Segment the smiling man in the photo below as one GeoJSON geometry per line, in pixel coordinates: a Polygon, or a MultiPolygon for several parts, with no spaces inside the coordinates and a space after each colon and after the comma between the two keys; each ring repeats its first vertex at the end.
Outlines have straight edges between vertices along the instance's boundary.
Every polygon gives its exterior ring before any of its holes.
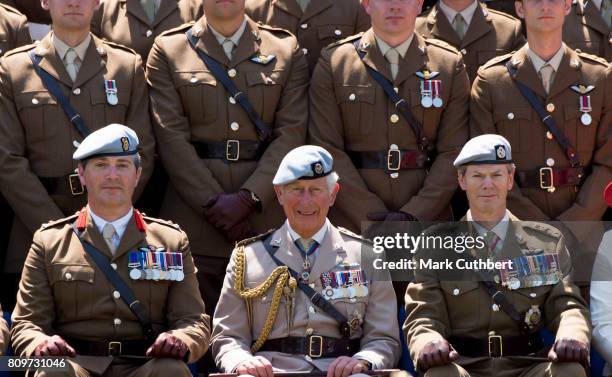
{"type": "MultiPolygon", "coordinates": [[[[466,192],[470,208],[462,223],[444,224],[434,229],[452,237],[468,233],[484,238],[486,247],[467,251],[462,257],[475,260],[511,261],[521,273],[506,280],[504,271],[496,270],[469,271],[466,279],[450,281],[438,272],[430,269],[417,269],[405,295],[407,317],[403,327],[415,366],[427,377],[467,377],[471,376],[522,377],[541,377],[586,376],[584,368],[589,352],[590,325],[587,307],[572,279],[572,266],[563,236],[557,229],[544,223],[520,222],[506,207],[506,198],[513,185],[514,166],[510,144],[500,135],[487,134],[471,139],[464,147],[454,163],[458,170],[459,185],[466,192]],[[556,335],[553,347],[545,347],[540,340],[540,329],[546,326],[556,335]],[[541,281],[541,269],[554,274],[541,281]]],[[[416,258],[427,258],[431,255],[421,249],[416,258]]]]}
{"type": "Polygon", "coordinates": [[[334,227],[327,218],[328,209],[334,204],[339,188],[338,176],[332,169],[332,156],[321,147],[308,145],[294,149],[284,157],[273,181],[277,197],[284,210],[287,220],[279,229],[239,243],[234,250],[226,275],[214,319],[213,351],[217,364],[222,371],[264,377],[272,377],[273,371],[291,371],[298,372],[327,371],[327,377],[344,377],[370,369],[390,368],[395,366],[401,352],[399,343],[395,293],[389,281],[373,281],[371,272],[361,262],[362,248],[370,247],[361,238],[343,229],[334,227]]]}
{"type": "MultiPolygon", "coordinates": [[[[87,206],[75,215],[43,225],[36,233],[25,264],[16,307],[13,313],[12,344],[18,356],[69,356],[69,371],[63,376],[126,376],[135,377],[158,376],[192,376],[184,361],[193,362],[201,357],[208,347],[210,323],[199,293],[194,264],[185,233],[174,223],[144,216],[132,206],[132,197],[142,173],[140,157],[137,151],[139,141],[133,130],[120,124],[112,124],[93,133],[82,142],[73,157],[78,163],[79,180],[87,189],[87,206]]],[[[47,376],[46,372],[38,371],[35,376],[47,376]]]]}

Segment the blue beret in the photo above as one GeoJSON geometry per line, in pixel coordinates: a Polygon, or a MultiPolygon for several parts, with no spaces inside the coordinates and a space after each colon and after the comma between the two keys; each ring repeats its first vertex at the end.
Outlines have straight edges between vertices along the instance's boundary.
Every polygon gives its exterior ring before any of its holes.
{"type": "Polygon", "coordinates": [[[82,141],[73,155],[73,160],[84,160],[89,158],[105,156],[120,156],[136,154],[139,141],[135,131],[123,125],[114,123],[102,128],[90,134],[82,141]]]}
{"type": "Polygon", "coordinates": [[[503,136],[495,134],[485,134],[473,138],[466,143],[457,157],[454,162],[454,167],[473,164],[503,164],[512,162],[511,149],[510,143],[503,136]]]}
{"type": "Polygon", "coordinates": [[[329,175],[332,171],[333,159],[330,153],[322,147],[311,145],[304,145],[291,150],[282,160],[272,183],[275,185],[284,185],[300,179],[315,179],[329,175]]]}

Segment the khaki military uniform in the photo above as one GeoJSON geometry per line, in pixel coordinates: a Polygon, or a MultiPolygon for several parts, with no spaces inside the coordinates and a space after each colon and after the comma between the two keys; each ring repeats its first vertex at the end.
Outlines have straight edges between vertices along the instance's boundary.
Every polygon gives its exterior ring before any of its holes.
{"type": "MultiPolygon", "coordinates": [[[[91,342],[137,340],[144,338],[141,323],[123,300],[117,297],[116,289],[111,285],[102,272],[87,254],[72,228],[78,216],[73,216],[46,224],[35,234],[22,275],[17,305],[13,314],[12,344],[17,355],[31,356],[38,345],[48,336],[56,334],[67,340],[71,338],[91,342]]],[[[132,216],[114,256],[88,213],[87,224],[81,237],[104,254],[144,307],[151,321],[155,334],[168,331],[186,344],[189,349],[188,362],[193,362],[201,357],[207,349],[210,332],[209,318],[204,312],[204,305],[199,294],[196,273],[186,234],[175,224],[167,221],[144,217],[147,229],[142,232],[132,216]],[[149,245],[163,247],[166,251],[182,253],[184,278],[181,282],[165,280],[131,280],[128,266],[130,252],[149,245]]],[[[74,361],[78,376],[82,375],[84,369],[102,374],[110,365],[110,371],[103,375],[127,375],[133,366],[118,358],[109,357],[77,356],[74,361]]],[[[185,376],[186,366],[178,367],[170,362],[170,371],[182,370],[185,376]]],[[[167,363],[163,362],[155,364],[160,368],[167,363]]]]}
{"type": "Polygon", "coordinates": [[[48,11],[44,10],[41,6],[40,1],[24,0],[0,0],[0,4],[1,3],[8,5],[17,9],[21,12],[26,15],[29,21],[38,23],[49,24],[51,23],[51,19],[48,11]]]}
{"type": "MultiPolygon", "coordinates": [[[[507,338],[522,335],[516,322],[500,308],[494,308],[493,300],[481,281],[466,278],[460,281],[450,281],[440,277],[445,273],[431,269],[416,269],[414,281],[410,283],[405,297],[407,317],[403,327],[411,354],[416,366],[418,357],[426,344],[432,341],[460,337],[468,337],[486,341],[491,334],[507,338]]],[[[573,270],[563,236],[556,228],[543,223],[520,222],[514,216],[510,216],[510,222],[500,255],[496,260],[506,260],[535,253],[557,254],[563,277],[558,283],[530,288],[521,287],[512,291],[500,284],[495,284],[522,316],[536,307],[541,311],[541,322],[532,323],[536,325],[546,325],[555,335],[556,339],[569,338],[584,342],[588,346],[590,339],[590,326],[588,308],[572,278],[573,270]]],[[[501,376],[585,376],[585,370],[578,363],[550,363],[547,359],[548,347],[543,354],[535,356],[503,356],[498,358],[461,356],[455,363],[448,366],[430,369],[424,376],[501,376]]],[[[465,229],[474,234],[473,224],[457,223],[434,234],[458,235],[465,229]]],[[[433,257],[430,252],[439,254],[440,250],[432,250],[422,254],[417,254],[416,259],[433,257]]],[[[478,258],[481,251],[466,251],[478,258]]]]}
{"type": "Polygon", "coordinates": [[[247,0],[246,5],[246,12],[253,20],[288,30],[296,36],[308,61],[311,74],[319,58],[321,49],[334,42],[366,30],[370,27],[370,20],[359,0],[311,0],[303,13],[296,0],[247,0]]]}
{"type": "Polygon", "coordinates": [[[516,13],[515,2],[511,0],[486,0],[483,2],[489,9],[493,9],[498,11],[503,12],[514,17],[518,17],[516,13]]]}
{"type": "Polygon", "coordinates": [[[12,229],[5,268],[5,272],[19,272],[23,266],[23,262],[34,231],[44,222],[63,217],[81,208],[86,202],[86,195],[73,195],[67,177],[77,167],[72,158],[74,140],[80,142],[82,137],[68,119],[57,101],[45,87],[40,77],[36,73],[27,52],[33,49],[36,55],[41,57],[40,67],[54,77],[76,111],[80,114],[88,128],[93,131],[112,123],[124,124],[135,130],[139,137],[143,171],[139,187],[144,185],[151,173],[154,142],[148,111],[148,97],[141,60],[132,50],[93,37],[75,81],[71,80],[48,35],[40,43],[19,48],[4,56],[0,62],[0,188],[15,212],[16,216],[12,229]],[[108,104],[104,80],[116,80],[118,103],[113,105],[108,104]]]}
{"type": "Polygon", "coordinates": [[[468,28],[463,39],[460,39],[446,16],[437,4],[427,12],[418,17],[416,23],[416,32],[427,38],[434,38],[442,40],[457,48],[463,55],[469,77],[471,82],[475,79],[478,68],[492,58],[519,49],[525,42],[520,21],[502,12],[488,9],[482,4],[478,4],[468,28]]]}
{"type": "MultiPolygon", "coordinates": [[[[591,170],[581,187],[568,186],[558,187],[553,192],[539,187],[523,185],[517,178],[517,184],[508,195],[508,209],[522,219],[537,220],[559,219],[567,225],[579,242],[593,240],[595,244],[589,248],[591,258],[583,264],[590,270],[599,239],[593,235],[593,224],[581,227],[580,221],[599,221],[607,207],[600,193],[612,178],[612,141],[609,136],[612,123],[612,79],[611,68],[602,59],[566,48],[548,96],[524,47],[517,52],[492,60],[480,69],[472,90],[470,109],[470,126],[472,135],[498,133],[507,138],[512,146],[513,160],[517,167],[517,175],[544,167],[569,168],[570,163],[565,153],[556,140],[547,134],[547,129],[513,81],[505,65],[509,60],[516,69],[516,80],[531,88],[573,146],[576,150],[582,166],[591,170]],[[569,88],[574,85],[595,86],[590,93],[592,122],[589,126],[582,124],[579,103],[580,94],[569,88]]],[[[580,269],[580,279],[584,278],[581,267],[574,260],[575,267],[580,269]]],[[[569,246],[573,256],[578,256],[573,249],[574,245],[569,246]]]]}
{"type": "Polygon", "coordinates": [[[607,62],[612,62],[612,30],[607,25],[603,19],[600,11],[589,0],[588,5],[582,0],[575,0],[569,13],[565,18],[563,29],[563,41],[572,48],[604,58],[607,62]]]}
{"type": "MultiPolygon", "coordinates": [[[[398,334],[396,298],[390,281],[372,280],[371,268],[362,263],[363,240],[345,230],[329,224],[327,231],[317,251],[318,255],[315,260],[307,283],[324,296],[321,274],[331,271],[345,270],[345,266],[365,272],[369,290],[366,296],[352,298],[340,297],[328,300],[350,321],[357,320],[359,325],[352,327],[350,337],[361,339],[359,352],[351,356],[369,361],[373,369],[392,368],[398,362],[401,351],[398,334]]],[[[265,250],[261,240],[270,234],[266,234],[251,241],[243,241],[237,248],[227,269],[224,284],[213,322],[213,334],[212,349],[217,365],[225,372],[230,372],[252,355],[250,347],[261,335],[265,320],[272,304],[273,287],[260,296],[247,301],[239,296],[235,290],[236,272],[236,253],[244,251],[245,259],[244,288],[253,288],[265,281],[278,266],[265,250]]],[[[280,307],[268,338],[305,337],[310,335],[341,338],[338,322],[315,306],[303,292],[297,287],[293,310],[288,310],[286,305],[291,299],[281,296],[280,307]]],[[[326,370],[334,359],[271,351],[262,351],[254,353],[269,360],[276,371],[301,371],[326,370]]],[[[290,268],[299,273],[303,270],[303,258],[292,239],[286,224],[271,234],[271,245],[277,249],[275,256],[290,268]]]]}
{"type": "Polygon", "coordinates": [[[7,323],[2,316],[2,309],[0,305],[0,356],[4,355],[5,352],[9,342],[10,337],[9,328],[7,323]]]}
{"type": "Polygon", "coordinates": [[[29,34],[27,21],[26,17],[13,8],[0,4],[0,56],[12,49],[21,46],[31,43],[31,39],[29,34]]]}
{"type": "Polygon", "coordinates": [[[182,24],[199,19],[203,14],[203,0],[161,0],[159,7],[155,13],[154,21],[150,22],[139,0],[104,0],[101,4],[92,21],[92,32],[101,38],[127,46],[135,50],[142,58],[145,63],[149,52],[156,37],[164,31],[174,28],[182,24]]]}
{"type": "Polygon", "coordinates": [[[366,53],[362,64],[353,44],[358,36],[349,38],[325,49],[312,77],[310,92],[310,112],[309,135],[311,143],[324,146],[333,156],[342,187],[331,213],[331,221],[358,231],[368,212],[383,211],[403,211],[421,220],[432,220],[445,210],[457,186],[456,177],[452,162],[468,136],[467,115],[469,80],[460,53],[445,42],[423,38],[415,34],[404,58],[400,62],[397,76],[393,81],[389,64],[380,52],[372,28],[362,35],[359,49],[366,53]],[[424,134],[437,149],[437,155],[431,169],[407,169],[391,174],[383,169],[357,169],[347,154],[348,151],[387,151],[394,148],[410,151],[420,151],[414,132],[377,83],[368,75],[364,63],[378,71],[393,82],[399,95],[407,101],[415,118],[423,124],[424,134]],[[420,78],[415,74],[426,70],[440,72],[436,78],[442,81],[442,107],[425,108],[421,106],[420,78]]]}

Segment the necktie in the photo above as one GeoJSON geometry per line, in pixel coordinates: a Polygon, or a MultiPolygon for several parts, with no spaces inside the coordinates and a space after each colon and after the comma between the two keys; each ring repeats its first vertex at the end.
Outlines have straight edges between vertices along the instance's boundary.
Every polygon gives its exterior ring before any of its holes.
{"type": "Polygon", "coordinates": [[[67,72],[74,83],[77,76],[79,67],[78,65],[80,60],[75,50],[71,48],[66,53],[64,58],[65,62],[65,65],[67,72]]]}
{"type": "Polygon", "coordinates": [[[229,39],[225,39],[222,43],[222,46],[225,53],[229,60],[231,60],[233,55],[233,51],[235,47],[235,45],[233,41],[229,39]]]}
{"type": "Polygon", "coordinates": [[[502,240],[498,237],[496,233],[492,231],[488,231],[486,237],[485,236],[485,241],[488,247],[490,256],[498,255],[501,251],[503,244],[502,240]]]}
{"type": "Polygon", "coordinates": [[[110,223],[107,223],[103,228],[103,237],[109,249],[113,255],[115,254],[117,247],[115,243],[114,236],[116,233],[114,226],[110,223]]]}
{"type": "Polygon", "coordinates": [[[307,7],[310,2],[310,0],[297,0],[297,2],[303,13],[305,11],[307,7]]]}
{"type": "Polygon", "coordinates": [[[462,40],[464,36],[467,29],[467,24],[463,16],[459,13],[457,13],[454,18],[452,24],[453,28],[462,40]]]}
{"type": "Polygon", "coordinates": [[[539,72],[541,77],[542,83],[545,89],[547,94],[549,93],[553,74],[554,73],[554,69],[550,64],[546,63],[541,68],[539,72]]]}
{"type": "Polygon", "coordinates": [[[608,27],[608,28],[612,27],[612,0],[603,0],[601,6],[601,11],[602,17],[606,23],[608,27]]]}
{"type": "Polygon", "coordinates": [[[399,60],[400,56],[398,51],[394,48],[390,48],[386,53],[385,56],[386,60],[390,63],[390,68],[392,76],[394,80],[397,76],[399,69],[399,60]]]}
{"type": "Polygon", "coordinates": [[[140,0],[140,2],[151,24],[154,21],[155,17],[156,5],[156,1],[154,0],[140,0]]]}

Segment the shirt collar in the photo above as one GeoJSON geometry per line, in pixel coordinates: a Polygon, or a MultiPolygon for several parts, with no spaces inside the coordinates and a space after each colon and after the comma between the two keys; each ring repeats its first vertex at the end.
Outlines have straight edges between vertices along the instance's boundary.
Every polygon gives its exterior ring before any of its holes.
{"type": "Polygon", "coordinates": [[[440,0],[438,3],[439,8],[447,18],[452,25],[452,23],[457,13],[460,13],[464,19],[467,25],[469,26],[476,10],[477,10],[478,4],[477,0],[473,1],[470,5],[460,12],[458,12],[445,4],[443,0],[440,0]]]}
{"type": "MultiPolygon", "coordinates": [[[[119,239],[121,239],[126,229],[129,222],[133,215],[133,207],[131,207],[127,214],[120,218],[114,221],[110,222],[114,227],[116,232],[119,239]]],[[[88,205],[88,211],[94,223],[101,235],[104,227],[109,221],[97,216],[88,205]]]]}
{"type": "Polygon", "coordinates": [[[57,53],[61,60],[64,60],[66,54],[68,50],[72,48],[74,50],[81,61],[84,61],[85,55],[91,41],[91,34],[88,34],[86,38],[80,43],[75,47],[71,47],[66,44],[57,37],[52,32],[51,39],[52,37],[52,42],[57,53]]]}
{"type": "Polygon", "coordinates": [[[551,65],[555,72],[557,72],[564,54],[566,45],[562,41],[562,44],[558,51],[557,51],[549,61],[545,61],[538,56],[534,51],[530,49],[528,44],[525,45],[527,53],[536,71],[539,72],[543,65],[547,64],[551,65]]]}
{"type": "Polygon", "coordinates": [[[471,210],[468,210],[466,216],[467,221],[473,222],[474,227],[479,234],[480,235],[485,235],[489,232],[493,232],[500,238],[503,243],[507,234],[510,219],[509,216],[509,212],[507,209],[503,218],[490,230],[487,229],[479,224],[475,221],[473,219],[471,214],[471,210]]]}
{"type": "Polygon", "coordinates": [[[219,44],[221,44],[227,39],[231,40],[234,44],[236,46],[238,46],[238,44],[245,30],[247,22],[246,17],[245,17],[241,25],[240,26],[233,35],[228,38],[224,36],[217,31],[209,24],[208,25],[208,26],[215,37],[219,44]]]}
{"type": "MultiPolygon", "coordinates": [[[[394,47],[398,52],[403,59],[405,56],[415,34],[411,34],[409,38],[408,38],[403,42],[397,46],[394,47]]],[[[392,48],[392,47],[376,35],[375,34],[375,38],[377,42],[379,49],[384,57],[388,50],[392,48]]]]}
{"type": "MultiPolygon", "coordinates": [[[[601,11],[602,1],[603,0],[590,0],[590,2],[592,2],[595,7],[600,11],[601,11]]],[[[586,7],[586,2],[585,5],[586,7]]]]}
{"type": "MultiPolygon", "coordinates": [[[[323,225],[311,238],[316,241],[319,245],[322,244],[324,238],[328,230],[329,225],[329,221],[326,217],[325,223],[323,225]]],[[[302,238],[291,226],[288,220],[284,223],[287,225],[287,229],[290,236],[293,242],[297,241],[298,239],[302,238]]]]}

